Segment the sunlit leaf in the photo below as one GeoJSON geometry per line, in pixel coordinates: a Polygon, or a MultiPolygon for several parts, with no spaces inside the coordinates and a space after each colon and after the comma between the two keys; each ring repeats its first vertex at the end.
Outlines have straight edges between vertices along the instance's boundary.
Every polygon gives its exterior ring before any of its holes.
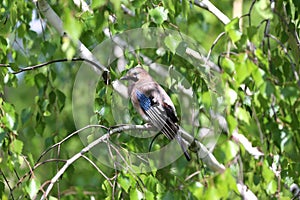
{"type": "Polygon", "coordinates": [[[235,116],[240,120],[246,122],[244,123],[250,124],[250,116],[249,112],[244,109],[240,107],[238,107],[235,112],[235,116]]]}
{"type": "Polygon", "coordinates": [[[28,186],[26,186],[26,191],[32,200],[34,198],[39,190],[41,185],[39,181],[36,178],[32,178],[34,179],[31,179],[28,186]]]}
{"type": "Polygon", "coordinates": [[[177,47],[178,47],[181,42],[181,39],[179,37],[172,35],[170,35],[166,37],[164,41],[165,45],[169,48],[172,53],[175,54],[176,52],[177,47]]]}
{"type": "Polygon", "coordinates": [[[272,179],[270,183],[268,183],[266,190],[266,192],[270,195],[275,194],[277,190],[277,181],[273,180],[272,179]]]}
{"type": "Polygon", "coordinates": [[[16,139],[16,140],[13,141],[10,146],[11,151],[17,154],[21,154],[22,152],[24,143],[21,141],[16,139]]]}
{"type": "Polygon", "coordinates": [[[131,181],[127,178],[119,176],[118,178],[118,182],[123,189],[124,189],[127,193],[131,185],[130,182],[131,181]]]}
{"type": "Polygon", "coordinates": [[[64,10],[64,21],[65,19],[64,27],[66,31],[66,32],[74,41],[78,40],[82,31],[82,27],[78,20],[75,17],[72,13],[70,9],[66,8],[64,10]]]}
{"type": "Polygon", "coordinates": [[[226,73],[231,74],[234,72],[235,67],[235,63],[230,59],[225,57],[225,59],[224,57],[221,61],[221,65],[223,69],[224,69],[226,73]]]}
{"type": "Polygon", "coordinates": [[[235,92],[236,91],[230,88],[226,88],[225,93],[226,98],[229,104],[232,105],[234,104],[237,98],[237,93],[235,92]]]}
{"type": "Polygon", "coordinates": [[[165,21],[168,19],[168,10],[165,10],[164,7],[159,6],[155,8],[150,10],[149,13],[149,14],[151,17],[151,18],[154,22],[155,23],[159,25],[160,25],[165,21]]]}

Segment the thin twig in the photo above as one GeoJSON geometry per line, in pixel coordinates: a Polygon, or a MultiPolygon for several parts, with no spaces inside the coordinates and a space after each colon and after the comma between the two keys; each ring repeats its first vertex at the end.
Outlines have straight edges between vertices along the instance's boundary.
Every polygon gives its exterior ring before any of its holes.
{"type": "Polygon", "coordinates": [[[37,162],[39,162],[42,157],[52,149],[68,140],[75,135],[87,129],[92,128],[102,128],[108,130],[108,128],[102,125],[89,125],[87,126],[86,126],[70,134],[62,140],[59,142],[53,145],[43,152],[39,158],[38,158],[37,162]]]}
{"type": "Polygon", "coordinates": [[[88,161],[90,163],[91,163],[94,168],[108,181],[111,187],[113,187],[113,184],[111,182],[111,178],[108,178],[102,170],[91,160],[86,156],[84,155],[81,156],[88,161]]]}
{"type": "Polygon", "coordinates": [[[39,167],[46,163],[51,162],[66,162],[66,160],[60,159],[49,159],[47,160],[46,160],[42,162],[36,163],[34,167],[31,169],[33,170],[31,170],[21,177],[17,183],[12,189],[12,191],[16,189],[25,179],[27,176],[31,176],[32,172],[39,167]]]}
{"type": "Polygon", "coordinates": [[[34,173],[32,168],[27,160],[25,156],[22,156],[25,162],[30,170],[31,177],[32,175],[34,178],[34,173]]]}
{"type": "Polygon", "coordinates": [[[248,18],[249,26],[251,26],[251,13],[255,4],[257,0],[253,0],[250,6],[249,11],[248,13],[241,16],[240,18],[242,18],[247,16],[248,18]]]}
{"type": "Polygon", "coordinates": [[[5,182],[9,189],[10,193],[10,195],[12,199],[13,200],[15,199],[12,192],[13,190],[10,185],[9,182],[4,174],[0,168],[0,173],[1,173],[5,182]]]}
{"type": "MultiPolygon", "coordinates": [[[[53,60],[43,63],[31,66],[26,67],[24,68],[20,68],[19,71],[12,72],[12,74],[18,74],[25,71],[28,71],[40,68],[54,63],[62,62],[66,62],[73,61],[73,62],[78,61],[83,61],[88,63],[94,66],[98,69],[101,70],[101,67],[96,63],[90,60],[83,58],[72,58],[71,60],[65,59],[59,59],[53,60]]],[[[6,67],[9,67],[9,65],[3,64],[1,65],[6,65],[6,67]]]]}
{"type": "Polygon", "coordinates": [[[78,153],[74,155],[74,156],[67,160],[66,164],[61,168],[51,180],[44,194],[42,195],[41,200],[43,200],[48,196],[52,189],[54,185],[57,181],[63,174],[68,168],[69,166],[77,160],[83,155],[89,151],[94,147],[100,143],[108,139],[110,135],[120,132],[128,130],[138,129],[145,130],[149,129],[149,126],[147,125],[128,125],[126,126],[118,127],[109,131],[108,132],[108,133],[95,140],[89,144],[78,153]]]}
{"type": "Polygon", "coordinates": [[[197,171],[193,173],[192,174],[185,178],[185,182],[197,175],[202,173],[200,172],[202,171],[197,171]]]}
{"type": "Polygon", "coordinates": [[[213,43],[210,49],[209,50],[208,54],[206,58],[205,64],[205,66],[208,61],[209,61],[210,57],[211,54],[213,49],[222,36],[225,35],[225,32],[223,32],[219,34],[213,43]]]}

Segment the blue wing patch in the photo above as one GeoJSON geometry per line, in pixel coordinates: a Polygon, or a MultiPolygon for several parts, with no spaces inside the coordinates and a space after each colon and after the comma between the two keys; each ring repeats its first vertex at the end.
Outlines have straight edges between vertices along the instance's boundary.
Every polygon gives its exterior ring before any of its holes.
{"type": "Polygon", "coordinates": [[[144,111],[148,111],[150,109],[151,105],[151,99],[144,94],[142,93],[138,90],[136,90],[137,99],[138,99],[140,106],[144,111]]]}

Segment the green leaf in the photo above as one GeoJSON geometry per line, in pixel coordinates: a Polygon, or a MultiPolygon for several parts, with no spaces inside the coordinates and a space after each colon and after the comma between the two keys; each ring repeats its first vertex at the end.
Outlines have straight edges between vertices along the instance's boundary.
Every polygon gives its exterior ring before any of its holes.
{"type": "Polygon", "coordinates": [[[177,36],[172,35],[168,35],[167,38],[166,36],[164,42],[165,44],[174,55],[176,52],[177,47],[178,47],[181,42],[181,39],[177,36]]]}
{"type": "Polygon", "coordinates": [[[277,189],[277,182],[274,180],[270,180],[272,181],[268,183],[266,190],[267,194],[272,195],[276,193],[277,189]]]}
{"type": "Polygon", "coordinates": [[[144,6],[147,1],[148,0],[134,0],[130,2],[132,3],[132,4],[135,8],[139,8],[143,6],[143,4],[144,6]]]}
{"type": "Polygon", "coordinates": [[[1,180],[0,182],[0,196],[1,198],[4,193],[5,189],[5,185],[1,180]]]}
{"type": "Polygon", "coordinates": [[[228,33],[228,35],[233,42],[235,43],[241,39],[242,37],[242,33],[238,30],[229,30],[228,33]]]}
{"type": "Polygon", "coordinates": [[[237,144],[231,141],[229,141],[225,142],[222,146],[222,148],[226,156],[226,161],[228,162],[232,160],[232,159],[236,157],[237,153],[239,152],[239,148],[237,144]]]}
{"type": "Polygon", "coordinates": [[[250,125],[250,117],[251,119],[249,112],[244,109],[240,107],[238,107],[235,112],[235,115],[239,120],[243,121],[249,125],[250,125]]]}
{"type": "Polygon", "coordinates": [[[166,192],[162,199],[165,200],[171,200],[175,199],[173,194],[169,191],[167,192],[166,192]]]}
{"type": "Polygon", "coordinates": [[[43,73],[37,73],[39,74],[35,75],[34,79],[36,86],[40,89],[45,87],[48,81],[46,77],[43,73]]]}
{"type": "Polygon", "coordinates": [[[57,102],[59,110],[60,111],[62,111],[63,107],[64,109],[66,97],[64,93],[59,90],[54,91],[56,92],[58,102],[57,100],[57,102]]]}
{"type": "Polygon", "coordinates": [[[166,8],[171,12],[169,13],[173,13],[174,15],[175,11],[175,2],[172,0],[163,0],[163,4],[165,8],[166,8]]]}
{"type": "Polygon", "coordinates": [[[28,108],[24,108],[21,112],[21,120],[22,124],[25,124],[32,116],[31,108],[29,106],[28,108]]]}
{"type": "Polygon", "coordinates": [[[54,104],[56,99],[56,95],[54,91],[51,91],[49,94],[49,104],[52,105],[54,104]]]}
{"type": "Polygon", "coordinates": [[[227,88],[226,86],[225,91],[226,102],[230,104],[231,105],[233,105],[237,99],[237,93],[235,92],[236,91],[228,87],[227,88]]]}
{"type": "Polygon", "coordinates": [[[263,84],[264,80],[263,76],[265,75],[265,72],[261,69],[257,67],[252,71],[252,76],[255,82],[256,87],[258,88],[263,84]]]}
{"type": "Polygon", "coordinates": [[[250,76],[252,72],[255,67],[254,63],[248,59],[247,58],[245,54],[239,57],[239,60],[237,64],[236,62],[236,72],[235,76],[234,76],[238,83],[239,84],[241,84],[244,80],[250,76]]]}
{"type": "Polygon", "coordinates": [[[14,106],[8,103],[4,102],[3,101],[2,108],[5,113],[5,114],[2,118],[2,123],[7,127],[12,130],[16,128],[17,126],[17,120],[14,106]]]}
{"type": "Polygon", "coordinates": [[[155,197],[153,193],[147,190],[145,193],[145,199],[150,200],[154,200],[155,198],[153,197],[155,197]]]}
{"type": "Polygon", "coordinates": [[[202,101],[205,107],[208,109],[211,107],[212,103],[212,98],[210,92],[203,92],[202,95],[202,101]]]}
{"type": "Polygon", "coordinates": [[[128,193],[128,191],[130,187],[131,186],[130,181],[128,178],[119,176],[118,178],[118,182],[123,189],[128,193]]]}
{"type": "Polygon", "coordinates": [[[270,183],[274,178],[275,176],[273,172],[269,167],[267,160],[265,160],[263,164],[262,173],[262,177],[263,175],[264,180],[266,183],[270,183]]]}
{"type": "Polygon", "coordinates": [[[221,65],[225,72],[230,75],[234,72],[235,68],[235,63],[230,59],[225,57],[225,59],[224,57],[221,61],[221,65]]]}
{"type": "Polygon", "coordinates": [[[149,15],[150,15],[153,22],[159,25],[160,25],[165,21],[168,19],[168,10],[165,10],[164,7],[159,6],[159,7],[154,8],[149,11],[149,15]]]}
{"type": "Polygon", "coordinates": [[[47,110],[43,112],[43,116],[47,117],[51,116],[51,112],[48,110],[47,110]]]}
{"type": "Polygon", "coordinates": [[[49,195],[49,200],[58,200],[56,197],[50,196],[49,195]]]}
{"type": "Polygon", "coordinates": [[[221,196],[222,192],[218,190],[218,189],[213,186],[212,186],[208,188],[205,194],[205,196],[203,196],[203,199],[207,199],[214,200],[221,199],[221,196]]]}
{"type": "Polygon", "coordinates": [[[294,86],[287,86],[281,89],[281,95],[285,98],[298,98],[299,96],[299,88],[298,88],[294,86]]]}
{"type": "Polygon", "coordinates": [[[271,10],[270,1],[268,0],[261,0],[257,2],[254,6],[256,9],[258,14],[262,16],[263,18],[268,19],[272,19],[273,17],[273,11],[271,10]]]}
{"type": "Polygon", "coordinates": [[[234,43],[240,40],[242,36],[242,34],[239,29],[239,20],[240,19],[236,18],[234,19],[229,23],[225,26],[225,31],[228,35],[229,37],[234,43]]]}
{"type": "Polygon", "coordinates": [[[24,145],[22,141],[16,139],[11,143],[10,148],[10,150],[15,153],[19,155],[22,153],[23,145],[24,145]]]}
{"type": "Polygon", "coordinates": [[[232,21],[227,24],[226,23],[225,30],[227,32],[230,30],[239,30],[239,19],[238,18],[234,18],[232,21]]]}
{"type": "Polygon", "coordinates": [[[97,1],[92,1],[91,7],[92,9],[96,9],[105,5],[107,2],[106,0],[95,0],[97,1]]]}
{"type": "Polygon", "coordinates": [[[190,10],[190,4],[189,0],[182,0],[182,8],[183,16],[187,19],[188,18],[188,14],[190,10]]]}
{"type": "Polygon", "coordinates": [[[136,188],[132,188],[130,191],[130,198],[129,199],[135,200],[139,200],[143,199],[143,196],[141,192],[136,188]]]}
{"type": "Polygon", "coordinates": [[[238,124],[237,120],[236,119],[236,118],[231,115],[227,115],[227,120],[229,128],[229,132],[232,133],[233,131],[234,130],[235,130],[238,124]]]}
{"type": "Polygon", "coordinates": [[[0,143],[1,145],[4,138],[5,138],[7,133],[5,132],[3,128],[0,127],[0,143]]]}
{"type": "Polygon", "coordinates": [[[78,19],[75,18],[72,13],[73,13],[69,8],[65,7],[64,12],[63,18],[64,22],[64,28],[69,36],[71,37],[73,41],[77,41],[78,40],[80,36],[82,31],[82,27],[78,20],[78,19]]]}
{"type": "Polygon", "coordinates": [[[30,199],[33,199],[35,197],[39,190],[41,185],[39,181],[34,178],[30,180],[29,184],[25,189],[28,194],[30,197],[30,199]]]}
{"type": "Polygon", "coordinates": [[[42,52],[48,57],[52,57],[55,53],[57,49],[57,46],[54,44],[47,41],[44,41],[42,44],[42,52]]]}

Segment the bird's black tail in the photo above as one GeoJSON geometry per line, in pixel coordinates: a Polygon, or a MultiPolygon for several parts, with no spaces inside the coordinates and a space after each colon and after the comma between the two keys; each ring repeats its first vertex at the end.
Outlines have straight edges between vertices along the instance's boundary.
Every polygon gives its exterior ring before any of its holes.
{"type": "Polygon", "coordinates": [[[178,134],[179,126],[175,123],[177,122],[172,121],[172,119],[166,115],[164,110],[159,106],[152,106],[147,110],[145,111],[148,116],[151,123],[163,133],[169,140],[173,140],[175,137],[179,144],[187,160],[189,161],[192,159],[191,158],[180,135],[178,134]]]}
{"type": "Polygon", "coordinates": [[[189,160],[190,162],[191,158],[189,154],[188,151],[185,146],[181,136],[177,133],[176,138],[176,139],[180,146],[188,162],[189,160]]]}

